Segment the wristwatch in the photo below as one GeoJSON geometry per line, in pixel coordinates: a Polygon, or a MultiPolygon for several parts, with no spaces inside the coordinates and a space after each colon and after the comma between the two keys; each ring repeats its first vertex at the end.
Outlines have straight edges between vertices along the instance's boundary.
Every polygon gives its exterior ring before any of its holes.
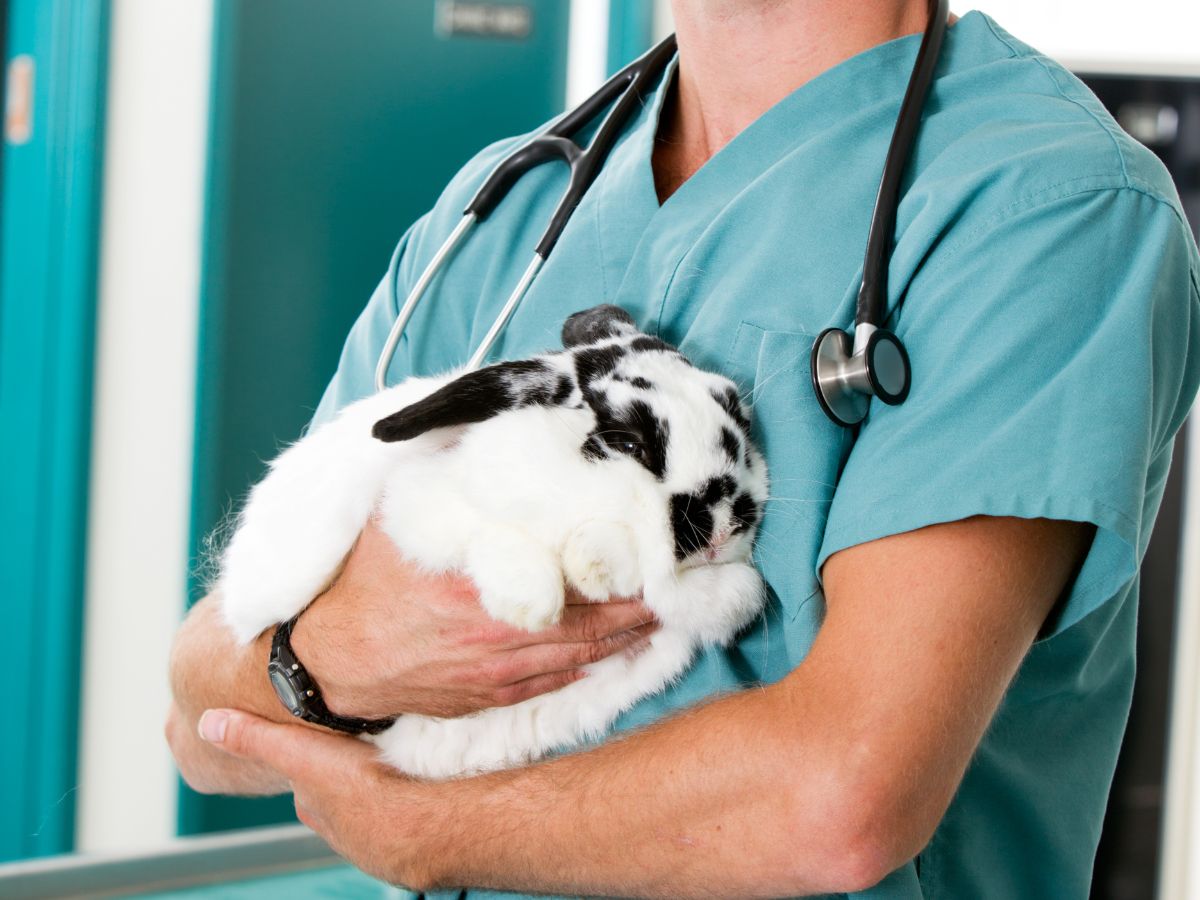
{"type": "Polygon", "coordinates": [[[392,726],[398,717],[373,719],[339,716],[329,710],[315,681],[297,658],[291,646],[291,635],[299,615],[277,626],[272,642],[267,671],[271,685],[282,703],[296,718],[334,730],[351,734],[378,734],[392,726]]]}

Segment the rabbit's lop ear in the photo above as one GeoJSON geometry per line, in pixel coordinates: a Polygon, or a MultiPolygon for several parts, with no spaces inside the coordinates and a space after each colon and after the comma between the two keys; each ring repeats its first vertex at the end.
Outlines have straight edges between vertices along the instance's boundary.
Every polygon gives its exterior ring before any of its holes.
{"type": "Polygon", "coordinates": [[[374,437],[385,442],[408,441],[434,429],[466,426],[484,421],[506,411],[529,405],[562,405],[573,393],[575,384],[572,378],[537,359],[504,362],[464,374],[426,397],[376,422],[372,431],[374,437]]]}
{"type": "Polygon", "coordinates": [[[638,329],[629,313],[616,305],[604,304],[574,313],[565,322],[562,331],[562,341],[565,349],[594,343],[607,338],[637,333],[638,329]]]}

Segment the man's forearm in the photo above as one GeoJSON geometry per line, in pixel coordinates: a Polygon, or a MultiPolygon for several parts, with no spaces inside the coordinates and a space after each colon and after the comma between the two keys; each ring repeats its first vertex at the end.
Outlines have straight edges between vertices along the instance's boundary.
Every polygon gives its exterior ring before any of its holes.
{"type": "Polygon", "coordinates": [[[784,684],[723,698],[620,741],[537,766],[436,786],[430,825],[445,841],[433,851],[448,868],[433,877],[447,886],[469,885],[556,893],[675,897],[777,896],[851,890],[876,881],[883,873],[851,800],[854,790],[837,728],[826,727],[793,686],[784,684]],[[786,722],[802,723],[811,728],[800,741],[786,722]]]}
{"type": "Polygon", "coordinates": [[[177,636],[171,659],[170,674],[174,703],[166,725],[167,738],[183,776],[192,787],[203,792],[261,795],[287,792],[289,784],[271,769],[223,753],[198,738],[197,721],[207,708],[234,706],[277,721],[289,721],[287,713],[274,694],[265,673],[270,643],[270,635],[263,635],[250,645],[238,645],[226,627],[215,627],[218,610],[212,595],[195,606],[177,636]]]}
{"type": "Polygon", "coordinates": [[[289,777],[304,819],[345,857],[376,876],[420,888],[474,886],[564,894],[691,897],[768,896],[854,892],[876,883],[922,850],[943,818],[973,754],[1032,642],[1093,539],[1091,529],[1074,522],[976,517],[883,538],[837,552],[823,567],[826,607],[822,627],[803,661],[778,684],[725,697],[605,746],[520,770],[442,783],[418,783],[387,768],[360,742],[273,723],[234,711],[217,711],[210,739],[234,757],[261,760],[289,777]]]}
{"type": "Polygon", "coordinates": [[[528,769],[438,786],[436,809],[422,815],[444,840],[432,849],[448,868],[430,872],[431,880],[558,893],[667,896],[771,896],[850,892],[871,886],[918,853],[940,823],[978,743],[1034,638],[1088,548],[1093,532],[1079,523],[981,517],[904,533],[847,549],[831,557],[824,568],[827,609],[821,631],[803,662],[779,684],[725,698],[609,745],[528,769]]]}

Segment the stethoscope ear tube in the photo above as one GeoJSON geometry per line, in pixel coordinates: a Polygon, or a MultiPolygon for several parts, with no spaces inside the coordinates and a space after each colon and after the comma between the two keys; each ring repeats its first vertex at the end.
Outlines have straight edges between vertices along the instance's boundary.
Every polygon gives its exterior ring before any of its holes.
{"type": "MultiPolygon", "coordinates": [[[[468,212],[462,218],[428,264],[398,311],[378,360],[375,373],[375,390],[382,391],[386,386],[387,373],[408,321],[436,275],[479,221],[473,213],[468,212]]],[[[394,302],[398,283],[400,263],[404,248],[403,240],[395,249],[385,279],[387,292],[394,302]]]]}
{"type": "Polygon", "coordinates": [[[900,185],[913,146],[947,26],[949,0],[930,0],[928,21],[890,143],[870,225],[862,279],[857,297],[854,336],[835,328],[824,330],[814,344],[810,361],[812,385],[821,409],[837,424],[849,428],[865,419],[871,396],[893,406],[905,401],[911,385],[911,369],[907,352],[897,336],[882,328],[887,312],[887,272],[894,235],[900,185]]]}
{"type": "MultiPolygon", "coordinates": [[[[505,158],[491,171],[464,210],[463,218],[430,261],[400,308],[377,362],[375,377],[376,391],[385,389],[388,370],[409,319],[435,277],[477,223],[487,218],[524,173],[548,161],[559,160],[567,164],[571,173],[569,183],[535,251],[532,260],[467,366],[477,368],[536,278],[578,204],[599,173],[625,122],[644,105],[645,97],[676,52],[675,35],[671,35],[622,70],[576,108],[564,114],[505,158]],[[585,150],[573,137],[608,106],[612,105],[585,150]]],[[[396,248],[386,279],[388,295],[395,306],[402,246],[396,248]]]]}

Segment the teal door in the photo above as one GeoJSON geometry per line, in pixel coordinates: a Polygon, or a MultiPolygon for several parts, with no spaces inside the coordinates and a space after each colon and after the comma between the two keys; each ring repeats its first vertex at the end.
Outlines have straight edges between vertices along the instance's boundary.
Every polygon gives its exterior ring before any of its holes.
{"type": "MultiPolygon", "coordinates": [[[[426,210],[456,169],[487,142],[532,128],[563,109],[569,4],[555,0],[495,3],[371,0],[335,5],[321,0],[219,0],[216,4],[212,123],[203,280],[192,532],[195,559],[203,558],[205,538],[231,509],[281,445],[299,436],[333,371],[345,334],[386,268],[392,248],[407,226],[426,210]],[[486,33],[495,22],[507,23],[507,33],[486,33]],[[488,16],[486,8],[505,7],[505,16],[488,16]]],[[[284,800],[252,801],[198,796],[185,789],[179,806],[182,834],[276,822],[292,814],[284,800]]],[[[204,592],[197,577],[192,600],[204,592]]]]}
{"type": "Polygon", "coordinates": [[[607,70],[611,74],[616,72],[650,48],[653,42],[655,0],[609,0],[609,23],[607,57],[607,70]]]}
{"type": "Polygon", "coordinates": [[[97,261],[102,108],[104,96],[108,3],[103,0],[12,0],[4,6],[4,61],[9,95],[0,174],[0,478],[0,681],[4,686],[7,728],[0,752],[0,861],[69,851],[73,836],[86,509],[97,261]]]}

